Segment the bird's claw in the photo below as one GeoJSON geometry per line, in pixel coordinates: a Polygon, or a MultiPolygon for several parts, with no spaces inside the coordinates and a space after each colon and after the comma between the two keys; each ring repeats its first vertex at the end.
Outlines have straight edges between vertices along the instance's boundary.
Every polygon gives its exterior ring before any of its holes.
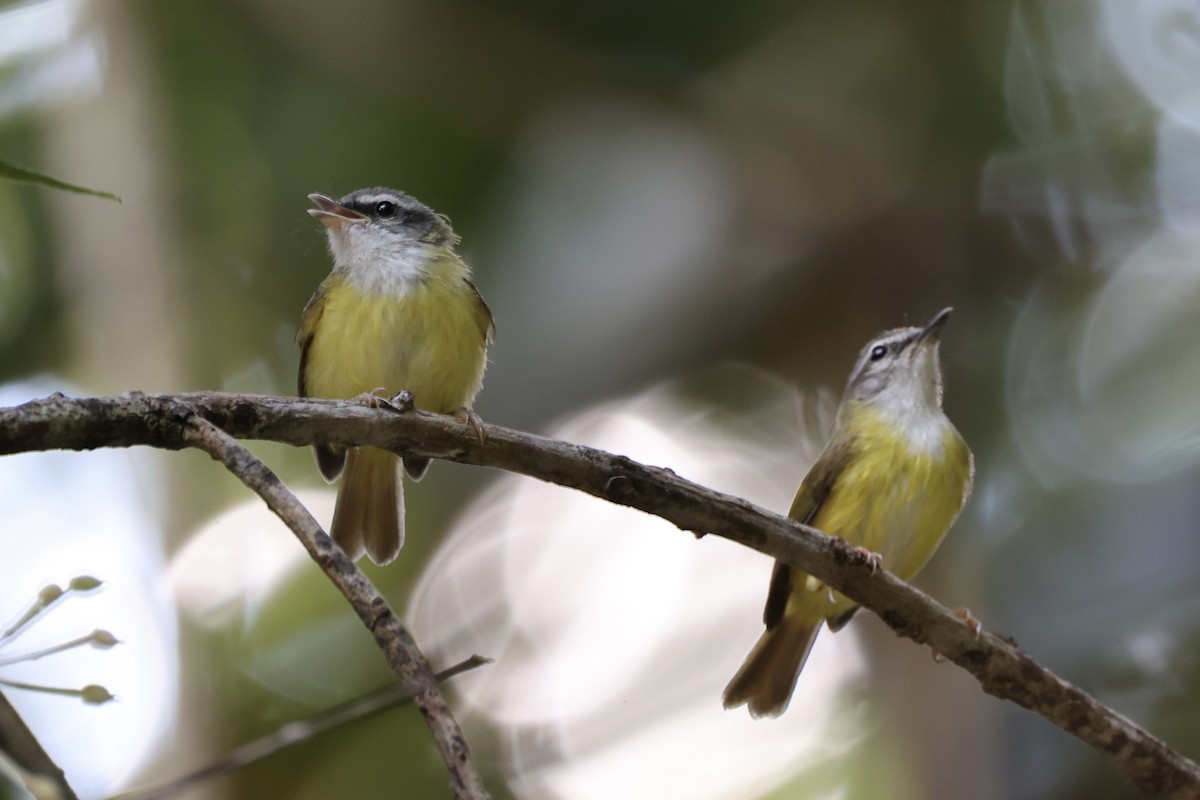
{"type": "Polygon", "coordinates": [[[879,553],[871,551],[865,547],[855,546],[851,551],[854,556],[862,563],[870,567],[872,575],[876,575],[882,566],[882,557],[879,553]]]}
{"type": "Polygon", "coordinates": [[[394,412],[401,413],[412,410],[414,406],[414,398],[411,392],[403,390],[393,395],[384,387],[378,387],[368,392],[361,393],[354,398],[355,401],[362,403],[373,409],[386,409],[394,412]]]}
{"type": "Polygon", "coordinates": [[[381,387],[377,387],[369,392],[364,392],[357,395],[352,399],[373,409],[384,408],[392,408],[391,404],[388,398],[390,396],[385,388],[381,387]]]}
{"type": "Polygon", "coordinates": [[[482,420],[469,408],[464,406],[459,408],[452,412],[452,416],[459,421],[467,425],[475,434],[480,443],[486,442],[487,437],[482,420]]]}
{"type": "MultiPolygon", "coordinates": [[[[959,607],[953,613],[954,616],[964,622],[973,632],[977,641],[981,637],[983,629],[982,623],[972,615],[969,610],[964,607],[959,607]]],[[[931,648],[931,654],[935,663],[942,663],[947,660],[945,656],[936,649],[931,648]]]]}
{"type": "Polygon", "coordinates": [[[964,622],[973,632],[977,641],[981,637],[983,629],[982,623],[972,615],[970,611],[964,607],[959,607],[953,613],[953,615],[964,622]]]}

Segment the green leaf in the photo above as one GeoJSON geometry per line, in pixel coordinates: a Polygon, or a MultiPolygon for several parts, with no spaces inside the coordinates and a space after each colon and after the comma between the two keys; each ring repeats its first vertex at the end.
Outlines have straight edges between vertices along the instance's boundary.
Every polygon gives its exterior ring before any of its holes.
{"type": "Polygon", "coordinates": [[[121,198],[115,194],[67,183],[43,174],[17,167],[6,162],[0,160],[0,178],[21,182],[39,184],[62,190],[94,196],[121,202],[121,198]]]}

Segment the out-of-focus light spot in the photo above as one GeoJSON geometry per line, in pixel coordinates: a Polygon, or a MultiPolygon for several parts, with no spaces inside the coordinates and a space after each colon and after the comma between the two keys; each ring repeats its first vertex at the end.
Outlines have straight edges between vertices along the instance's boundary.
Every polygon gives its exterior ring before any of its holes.
{"type": "Polygon", "coordinates": [[[1170,117],[1195,130],[1200,130],[1200,51],[1200,7],[1192,0],[1141,0],[1135,3],[1124,0],[1101,0],[1103,32],[1126,74],[1143,95],[1170,117]]]}
{"type": "Polygon", "coordinates": [[[1045,279],[1024,304],[1011,336],[1008,401],[1020,450],[1042,479],[1051,484],[1081,476],[1124,482],[1149,481],[1200,463],[1200,425],[1190,401],[1200,389],[1200,356],[1193,344],[1200,335],[1200,261],[1200,208],[1195,189],[1200,162],[1200,7],[1183,0],[1153,0],[1143,3],[1098,0],[1076,4],[1023,4],[1014,9],[1005,72],[1005,96],[1011,124],[1021,143],[1016,150],[991,156],[984,170],[982,206],[1008,215],[1025,231],[1031,219],[1047,223],[1061,252],[1094,268],[1101,277],[1093,281],[1045,279]],[[1134,150],[1150,154],[1151,162],[1127,157],[1134,150]]]}
{"type": "MultiPolygon", "coordinates": [[[[496,663],[454,681],[466,704],[463,724],[500,728],[517,793],[526,798],[755,797],[845,753],[863,732],[841,722],[857,713],[845,703],[844,690],[863,675],[864,663],[854,635],[822,633],[799,682],[790,713],[774,721],[753,721],[744,709],[723,711],[720,693],[760,633],[771,560],[714,536],[697,541],[660,519],[547,484],[507,475],[467,510],[414,589],[409,615],[414,633],[436,665],[450,664],[474,652],[494,658],[496,663]]],[[[801,434],[794,393],[773,386],[767,401],[735,415],[699,408],[673,387],[663,386],[578,413],[549,435],[622,453],[771,508],[785,509],[824,436],[801,434]]],[[[762,397],[762,378],[737,369],[716,372],[705,382],[742,381],[748,396],[762,397]]]]}
{"type": "Polygon", "coordinates": [[[1138,634],[1127,644],[1134,663],[1150,678],[1156,680],[1165,680],[1177,669],[1176,658],[1178,647],[1177,637],[1170,633],[1161,629],[1151,629],[1138,634]]]}
{"type": "Polygon", "coordinates": [[[1059,305],[1048,289],[1033,293],[1015,323],[1010,354],[1010,405],[1016,434],[1030,463],[1048,480],[1074,473],[1121,482],[1144,482],[1200,463],[1200,424],[1192,400],[1200,391],[1200,352],[1194,347],[1200,326],[1195,310],[1200,307],[1200,269],[1196,268],[1195,254],[1200,251],[1200,233],[1186,235],[1166,228],[1127,255],[1096,294],[1068,310],[1059,305]]]}
{"type": "MultiPolygon", "coordinates": [[[[76,688],[98,683],[117,696],[117,701],[91,707],[76,700],[15,690],[5,693],[82,798],[104,797],[136,771],[175,723],[177,664],[175,616],[160,579],[164,570],[159,533],[147,512],[147,499],[165,490],[148,463],[159,454],[126,450],[103,450],[89,453],[48,452],[0,458],[0,542],[7,564],[0,587],[0,617],[15,617],[46,583],[64,584],[76,575],[92,575],[104,581],[102,589],[84,596],[71,596],[4,649],[6,656],[54,645],[100,628],[111,631],[122,643],[106,651],[84,648],[30,662],[2,667],[3,677],[11,680],[76,688]]],[[[0,387],[0,405],[14,405],[68,386],[49,380],[0,387]]]]}
{"type": "MultiPolygon", "coordinates": [[[[1154,168],[1154,183],[1158,199],[1158,206],[1166,225],[1181,231],[1200,231],[1200,193],[1197,189],[1200,184],[1200,131],[1180,124],[1171,118],[1166,118],[1159,125],[1157,148],[1157,161],[1154,168]]],[[[1200,271],[1200,264],[1195,268],[1200,271]]]]}
{"type": "MultiPolygon", "coordinates": [[[[1048,236],[1051,245],[1073,262],[1089,256],[1092,250],[1119,247],[1154,223],[1156,212],[1127,174],[1136,162],[1128,157],[1134,132],[1146,129],[1154,115],[1143,97],[1130,90],[1128,80],[1116,66],[1109,41],[1098,33],[1100,11],[1096,2],[1066,4],[1049,2],[1017,4],[1012,14],[1004,72],[1005,110],[1019,145],[990,155],[982,170],[980,205],[986,211],[1003,214],[1011,218],[1019,236],[1030,246],[1042,245],[1048,236]]],[[[1144,4],[1126,4],[1133,14],[1141,13],[1144,4]]]]}
{"type": "MultiPolygon", "coordinates": [[[[318,707],[344,701],[353,688],[378,684],[380,662],[371,656],[374,647],[361,625],[285,525],[257,497],[239,504],[207,522],[189,537],[188,543],[172,560],[168,577],[181,613],[191,622],[207,630],[226,635],[238,643],[231,655],[235,667],[248,679],[279,696],[318,707]]],[[[325,526],[332,516],[336,493],[332,488],[297,491],[297,498],[325,526]]]]}
{"type": "Polygon", "coordinates": [[[0,10],[0,65],[8,66],[13,62],[20,62],[20,68],[10,70],[0,85],[0,116],[28,108],[42,107],[65,98],[97,91],[103,70],[103,40],[96,34],[81,35],[77,29],[86,5],[85,0],[36,0],[0,10]]]}
{"type": "Polygon", "coordinates": [[[18,3],[0,11],[0,62],[10,61],[30,54],[64,45],[68,42],[76,26],[85,3],[81,0],[37,0],[36,2],[18,3]]]}
{"type": "Polygon", "coordinates": [[[1200,350],[1195,346],[1200,324],[1196,309],[1200,309],[1200,228],[1187,235],[1166,229],[1142,242],[1117,268],[1091,306],[1080,343],[1078,362],[1080,397],[1092,420],[1093,433],[1111,446],[1111,456],[1098,462],[1103,474],[1126,480],[1147,480],[1200,462],[1200,421],[1193,399],[1200,395],[1200,350]]]}
{"type": "Polygon", "coordinates": [[[1019,532],[1028,519],[1028,510],[1021,501],[1023,485],[1013,470],[993,470],[988,474],[977,474],[967,514],[984,522],[974,527],[978,532],[993,539],[1000,539],[1019,532]]]}
{"type": "MultiPolygon", "coordinates": [[[[210,629],[227,626],[232,622],[251,625],[263,605],[276,590],[310,560],[303,548],[274,513],[257,497],[232,507],[205,524],[188,539],[187,543],[171,560],[168,576],[180,612],[200,626],[210,629]]],[[[297,494],[298,498],[313,513],[326,520],[331,515],[334,492],[327,490],[313,490],[297,494]]]]}

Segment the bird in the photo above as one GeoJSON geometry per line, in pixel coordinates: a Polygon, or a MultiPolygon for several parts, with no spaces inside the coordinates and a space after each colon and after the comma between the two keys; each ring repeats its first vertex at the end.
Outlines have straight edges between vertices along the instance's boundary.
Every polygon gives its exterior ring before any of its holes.
{"type": "MultiPolygon", "coordinates": [[[[301,397],[360,399],[375,406],[405,390],[417,408],[457,416],[482,430],[471,408],[482,382],[496,328],[491,312],[472,280],[469,267],[455,251],[460,240],[446,218],[408,194],[388,187],[360,189],[335,200],[319,192],[307,195],[314,206],[307,212],[324,225],[334,265],[302,312],[296,338],[300,349],[298,392],[301,397]]],[[[396,558],[405,540],[404,493],[400,456],[381,449],[317,443],[313,450],[320,473],[329,483],[341,478],[329,534],[354,561],[367,554],[375,564],[385,565],[396,558]]],[[[429,467],[429,458],[403,457],[404,472],[418,481],[429,467]]]]}
{"type": "MultiPolygon", "coordinates": [[[[973,483],[974,463],[970,449],[942,409],[943,382],[939,358],[939,337],[953,309],[945,308],[922,327],[907,327],[884,331],[862,348],[840,403],[829,440],[801,484],[787,516],[843,540],[903,580],[912,580],[932,556],[967,500],[973,483]]],[[[780,716],[786,709],[801,671],[823,623],[835,632],[847,624],[859,607],[856,603],[803,572],[776,561],[763,614],[765,630],[722,694],[726,709],[747,705],[752,717],[780,716]]]]}

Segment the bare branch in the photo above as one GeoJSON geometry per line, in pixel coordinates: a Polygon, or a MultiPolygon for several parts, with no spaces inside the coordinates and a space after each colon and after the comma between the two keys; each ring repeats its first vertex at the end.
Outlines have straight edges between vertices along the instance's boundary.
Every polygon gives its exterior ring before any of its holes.
{"type": "MultiPolygon", "coordinates": [[[[253,764],[287,748],[354,721],[364,719],[409,701],[412,696],[397,685],[391,684],[380,688],[342,705],[305,719],[287,723],[269,734],[236,748],[217,762],[159,786],[148,789],[129,792],[114,796],[109,800],[163,800],[193,786],[253,764]]],[[[434,676],[439,683],[459,674],[489,663],[489,660],[476,655],[446,669],[434,676]]]]}
{"type": "Polygon", "coordinates": [[[307,445],[315,441],[353,445],[367,444],[400,452],[499,468],[566,486],[661,517],[686,531],[719,535],[774,557],[808,573],[870,609],[899,634],[928,645],[975,676],[985,692],[1028,708],[1108,756],[1130,782],[1148,795],[1200,799],[1200,769],[1141,728],[1047,670],[1005,638],[984,631],[885,571],[874,573],[845,543],[744,501],[685,481],[667,469],[643,465],[622,456],[485,424],[482,438],[454,419],[417,411],[403,413],[366,407],[353,402],[211,394],[156,398],[138,395],[73,400],[57,396],[0,411],[0,454],[46,449],[90,449],[98,447],[142,445],[175,448],[189,445],[169,410],[189,407],[233,436],[307,445]]]}
{"type": "Polygon", "coordinates": [[[382,595],[341,549],[328,537],[308,511],[274,474],[243,445],[224,431],[177,402],[164,398],[154,402],[161,404],[160,413],[182,423],[179,433],[182,441],[204,451],[222,463],[265,501],[267,505],[298,536],[310,555],[347,599],[368,629],[407,693],[411,694],[433,736],[449,775],[455,798],[475,800],[489,796],[470,762],[467,744],[437,685],[431,668],[410,634],[391,610],[382,595]]]}
{"type": "Polygon", "coordinates": [[[44,750],[4,695],[0,692],[0,753],[7,754],[25,772],[50,782],[62,800],[77,800],[77,796],[68,783],[63,772],[44,750]]]}

